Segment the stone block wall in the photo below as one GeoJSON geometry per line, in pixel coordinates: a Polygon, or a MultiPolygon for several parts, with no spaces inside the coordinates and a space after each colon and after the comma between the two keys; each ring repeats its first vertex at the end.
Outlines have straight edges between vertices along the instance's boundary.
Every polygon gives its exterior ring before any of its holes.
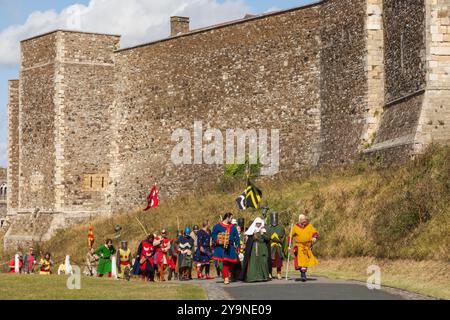
{"type": "Polygon", "coordinates": [[[8,187],[7,208],[9,214],[14,214],[17,210],[18,206],[19,186],[19,112],[19,80],[9,80],[8,121],[8,168],[7,183],[8,187]]]}
{"type": "Polygon", "coordinates": [[[40,37],[32,38],[21,43],[20,99],[19,110],[19,204],[18,211],[33,212],[35,207],[45,211],[53,211],[55,207],[55,154],[56,150],[54,133],[55,129],[56,112],[54,79],[56,74],[57,44],[57,32],[40,37]]]}
{"type": "Polygon", "coordinates": [[[7,170],[4,168],[0,168],[0,220],[1,220],[6,216],[7,212],[7,170]]]}
{"type": "Polygon", "coordinates": [[[450,142],[450,0],[325,0],[319,3],[259,16],[247,16],[241,20],[189,32],[186,18],[182,30],[168,38],[130,48],[119,49],[119,36],[59,30],[21,42],[21,79],[10,81],[9,112],[8,210],[11,215],[11,226],[5,238],[5,245],[48,238],[55,230],[100,214],[106,214],[144,207],[147,193],[154,182],[158,182],[161,198],[173,197],[215,182],[223,175],[223,164],[203,164],[191,153],[192,165],[175,165],[171,160],[171,153],[177,141],[170,141],[175,129],[188,129],[194,142],[193,123],[201,120],[203,134],[207,128],[219,129],[225,139],[225,129],[280,129],[280,171],[289,174],[314,166],[339,165],[357,160],[362,152],[371,155],[381,152],[387,160],[406,160],[432,142],[450,142]]]}
{"type": "Polygon", "coordinates": [[[57,144],[56,170],[57,178],[56,211],[77,214],[91,214],[106,213],[110,211],[108,195],[110,164],[112,110],[114,98],[114,51],[119,49],[120,37],[107,35],[59,31],[60,41],[58,48],[60,56],[58,63],[58,76],[55,85],[59,94],[58,124],[55,132],[57,144]]]}
{"type": "Polygon", "coordinates": [[[183,191],[190,192],[205,182],[213,181],[223,174],[222,166],[202,164],[175,166],[169,157],[176,142],[171,142],[171,136],[175,129],[189,129],[192,133],[194,121],[202,121],[204,131],[209,127],[220,129],[225,136],[225,129],[280,129],[280,167],[282,171],[294,171],[317,164],[320,123],[320,5],[313,5],[304,8],[258,18],[252,18],[224,26],[200,31],[167,40],[118,51],[116,64],[117,90],[116,110],[117,128],[114,171],[115,199],[115,211],[141,207],[152,183],[159,182],[161,196],[172,196],[183,191]]]}
{"type": "Polygon", "coordinates": [[[426,51],[427,71],[427,87],[424,104],[420,117],[416,139],[416,152],[419,152],[430,143],[448,143],[450,140],[450,0],[427,0],[426,5],[427,21],[426,25],[427,45],[426,51]]]}

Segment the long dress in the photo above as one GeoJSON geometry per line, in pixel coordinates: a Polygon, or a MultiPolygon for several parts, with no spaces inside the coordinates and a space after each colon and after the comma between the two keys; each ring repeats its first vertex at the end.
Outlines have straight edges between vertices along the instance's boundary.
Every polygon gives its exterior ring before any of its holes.
{"type": "Polygon", "coordinates": [[[267,244],[270,240],[269,236],[264,233],[256,233],[253,237],[249,236],[249,240],[247,241],[246,248],[247,260],[245,266],[244,275],[243,279],[247,282],[251,282],[266,281],[270,280],[269,275],[269,266],[267,262],[269,256],[269,252],[267,244]]]}
{"type": "Polygon", "coordinates": [[[109,249],[105,244],[102,244],[95,252],[96,254],[100,256],[99,263],[97,269],[97,274],[100,275],[108,274],[112,271],[112,267],[111,256],[116,253],[116,251],[114,247],[112,245],[109,249]]]}
{"type": "Polygon", "coordinates": [[[313,266],[319,263],[317,259],[313,254],[311,247],[313,238],[317,238],[318,234],[315,228],[310,224],[308,224],[304,227],[299,224],[297,224],[293,227],[291,235],[295,242],[296,258],[294,261],[296,270],[300,270],[302,267],[305,268],[313,266]]]}

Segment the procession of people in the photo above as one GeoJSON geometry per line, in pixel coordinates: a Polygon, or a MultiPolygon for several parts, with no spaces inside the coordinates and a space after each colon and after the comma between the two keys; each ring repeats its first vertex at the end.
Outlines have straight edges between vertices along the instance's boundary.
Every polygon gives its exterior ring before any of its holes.
{"type": "MultiPolygon", "coordinates": [[[[106,277],[129,280],[134,276],[147,282],[180,280],[179,281],[193,280],[192,273],[200,280],[214,280],[211,265],[216,266],[216,275],[223,278],[223,283],[228,284],[235,281],[254,282],[272,281],[272,279],[283,280],[282,273],[283,264],[292,247],[295,270],[301,272],[298,281],[307,281],[308,268],[319,263],[311,249],[318,239],[318,233],[303,213],[299,217],[299,221],[288,230],[279,223],[279,213],[271,212],[268,225],[263,218],[257,217],[246,229],[243,218],[235,219],[232,213],[225,213],[219,222],[211,228],[208,220],[203,221],[201,230],[197,225],[185,228],[182,233],[179,229],[175,237],[170,238],[167,230],[152,233],[139,243],[134,255],[126,240],[122,240],[118,250],[114,247],[112,239],[108,239],[95,249],[92,227],[89,228],[88,242],[89,250],[86,256],[84,275],[89,276],[106,277]],[[276,277],[272,274],[276,269],[276,277]]],[[[53,262],[48,252],[38,261],[31,247],[26,255],[18,254],[9,263],[10,272],[16,272],[17,259],[20,273],[32,273],[36,264],[39,269],[39,274],[50,275],[53,262]]]]}

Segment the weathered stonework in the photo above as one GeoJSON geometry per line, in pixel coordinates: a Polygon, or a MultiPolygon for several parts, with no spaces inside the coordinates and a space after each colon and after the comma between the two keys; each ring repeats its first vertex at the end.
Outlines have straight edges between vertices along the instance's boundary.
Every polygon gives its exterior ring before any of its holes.
{"type": "Polygon", "coordinates": [[[0,168],[0,224],[2,224],[1,222],[3,221],[7,213],[7,170],[4,168],[0,168]]]}
{"type": "Polygon", "coordinates": [[[384,31],[385,51],[384,55],[386,75],[385,90],[385,105],[379,128],[376,134],[375,144],[365,151],[368,155],[375,152],[384,154],[385,158],[396,159],[407,159],[409,155],[420,153],[426,146],[433,142],[446,143],[450,140],[450,80],[450,59],[449,16],[450,0],[422,0],[406,1],[384,0],[384,31]]]}
{"type": "Polygon", "coordinates": [[[162,198],[196,190],[205,184],[213,182],[222,175],[223,166],[201,164],[177,166],[169,159],[174,144],[170,137],[175,129],[191,129],[195,121],[203,121],[203,131],[211,127],[219,129],[224,135],[226,129],[280,129],[280,170],[288,174],[324,164],[337,165],[357,160],[363,152],[367,154],[382,153],[388,159],[407,159],[433,141],[446,142],[450,140],[449,72],[450,65],[449,0],[326,0],[316,4],[258,16],[247,16],[241,20],[189,32],[189,20],[178,16],[172,19],[171,38],[119,50],[119,36],[58,30],[22,42],[20,81],[10,81],[9,130],[8,209],[13,223],[5,238],[5,247],[12,247],[49,238],[55,230],[97,215],[106,215],[143,206],[150,185],[157,181],[162,198]]]}
{"type": "Polygon", "coordinates": [[[8,192],[7,199],[7,211],[9,215],[15,213],[18,207],[19,183],[19,105],[19,80],[10,80],[9,85],[8,119],[8,166],[7,183],[8,187],[7,192],[8,192]]]}

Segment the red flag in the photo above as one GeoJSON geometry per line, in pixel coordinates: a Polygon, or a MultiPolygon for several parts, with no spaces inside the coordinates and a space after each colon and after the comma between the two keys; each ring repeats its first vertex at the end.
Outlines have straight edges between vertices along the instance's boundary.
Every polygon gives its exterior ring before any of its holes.
{"type": "Polygon", "coordinates": [[[144,209],[144,211],[148,211],[148,210],[157,206],[159,202],[158,197],[158,191],[155,184],[152,188],[147,198],[148,204],[146,209],[144,209]]]}

